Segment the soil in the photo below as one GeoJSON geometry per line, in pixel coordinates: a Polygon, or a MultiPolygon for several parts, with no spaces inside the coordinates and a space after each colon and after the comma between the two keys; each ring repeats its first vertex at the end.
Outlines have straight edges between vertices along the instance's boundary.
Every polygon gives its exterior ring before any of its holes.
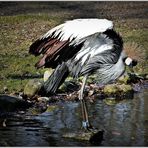
{"type": "Polygon", "coordinates": [[[0,2],[0,15],[3,16],[7,15],[12,16],[12,15],[29,14],[33,14],[46,13],[50,16],[60,16],[66,18],[87,18],[89,17],[106,18],[114,20],[118,19],[129,19],[134,18],[147,19],[148,17],[148,2],[122,2],[124,1],[116,2],[94,2],[88,1],[84,2],[80,1],[70,2],[48,2],[50,1],[44,2],[26,2],[20,1],[22,2],[0,2]]]}

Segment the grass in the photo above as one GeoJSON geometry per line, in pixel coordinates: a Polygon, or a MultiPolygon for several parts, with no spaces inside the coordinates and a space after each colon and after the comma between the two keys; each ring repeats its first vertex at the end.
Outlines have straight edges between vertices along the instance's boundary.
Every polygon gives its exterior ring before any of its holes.
{"type": "Polygon", "coordinates": [[[9,91],[8,92],[18,91],[22,90],[27,81],[28,80],[22,77],[28,74],[32,76],[32,79],[36,74],[40,75],[45,71],[44,69],[36,70],[34,66],[38,59],[38,56],[37,58],[33,56],[28,54],[29,47],[33,41],[34,40],[47,31],[48,28],[55,26],[59,22],[55,19],[51,18],[51,19],[46,15],[39,16],[31,15],[22,15],[18,16],[6,16],[0,17],[1,30],[0,33],[0,63],[1,61],[0,68],[0,91],[2,94],[4,86],[5,87],[7,87],[9,91]]]}
{"type": "MultiPolygon", "coordinates": [[[[46,69],[38,69],[40,70],[35,69],[34,64],[38,61],[39,57],[35,57],[28,54],[29,47],[33,41],[34,41],[43,34],[47,32],[51,28],[64,21],[64,18],[60,18],[59,16],[53,16],[49,17],[47,14],[41,13],[43,14],[29,14],[25,15],[5,16],[0,16],[0,28],[1,26],[0,35],[0,89],[0,93],[4,93],[4,88],[8,87],[8,93],[19,92],[17,91],[22,91],[25,85],[29,79],[37,78],[41,78],[43,74],[46,69]]],[[[144,20],[130,19],[126,19],[123,26],[121,22],[115,20],[116,30],[123,36],[124,42],[134,42],[141,46],[142,51],[138,53],[137,57],[142,53],[146,53],[145,60],[148,56],[147,49],[148,45],[147,39],[148,31],[145,24],[146,24],[147,20],[143,19],[144,20]],[[139,27],[134,24],[139,24],[138,20],[142,24],[143,22],[143,27],[139,27]]],[[[146,60],[143,61],[141,60],[139,65],[137,66],[136,71],[142,73],[147,73],[148,71],[146,60]]]]}
{"type": "Polygon", "coordinates": [[[124,24],[121,26],[122,23],[119,21],[116,22],[117,31],[122,35],[124,43],[124,48],[126,51],[127,55],[138,60],[138,64],[135,68],[135,71],[140,74],[144,73],[148,73],[147,61],[148,57],[148,52],[147,48],[148,46],[147,37],[148,33],[147,24],[147,19],[126,19],[125,21],[124,19],[124,24]]]}

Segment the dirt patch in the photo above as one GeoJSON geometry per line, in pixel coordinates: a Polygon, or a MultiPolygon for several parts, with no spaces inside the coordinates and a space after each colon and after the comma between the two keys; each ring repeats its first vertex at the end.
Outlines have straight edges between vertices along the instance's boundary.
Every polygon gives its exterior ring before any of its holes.
{"type": "Polygon", "coordinates": [[[10,15],[31,14],[47,13],[50,16],[56,16],[54,15],[60,16],[66,18],[79,18],[77,17],[84,18],[90,17],[105,18],[103,17],[110,19],[123,19],[138,18],[143,19],[148,18],[148,2],[91,2],[89,1],[85,2],[81,2],[77,1],[79,2],[0,2],[0,14],[1,16],[10,15]]]}

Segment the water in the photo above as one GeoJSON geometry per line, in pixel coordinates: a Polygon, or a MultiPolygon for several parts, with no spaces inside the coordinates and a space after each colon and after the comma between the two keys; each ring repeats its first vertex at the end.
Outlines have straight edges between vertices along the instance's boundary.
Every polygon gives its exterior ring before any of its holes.
{"type": "MultiPolygon", "coordinates": [[[[81,126],[81,111],[79,102],[59,102],[57,107],[52,111],[43,113],[38,115],[24,114],[13,114],[8,116],[6,123],[7,127],[0,127],[0,146],[91,146],[90,142],[70,139],[68,138],[63,138],[62,135],[67,132],[75,132],[80,130],[81,126]]],[[[103,100],[98,100],[95,102],[88,105],[89,111],[90,119],[93,125],[98,128],[105,130],[104,137],[104,141],[102,142],[102,146],[148,146],[148,87],[140,90],[140,92],[134,94],[134,99],[128,98],[120,102],[115,105],[110,106],[105,104],[103,100]]]]}

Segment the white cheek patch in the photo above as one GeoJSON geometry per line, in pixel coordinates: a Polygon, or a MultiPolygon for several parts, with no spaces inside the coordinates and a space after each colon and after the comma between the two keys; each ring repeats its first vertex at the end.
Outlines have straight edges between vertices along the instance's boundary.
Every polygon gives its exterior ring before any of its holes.
{"type": "Polygon", "coordinates": [[[132,59],[128,57],[127,59],[126,57],[125,64],[129,66],[132,62],[132,59]]]}

